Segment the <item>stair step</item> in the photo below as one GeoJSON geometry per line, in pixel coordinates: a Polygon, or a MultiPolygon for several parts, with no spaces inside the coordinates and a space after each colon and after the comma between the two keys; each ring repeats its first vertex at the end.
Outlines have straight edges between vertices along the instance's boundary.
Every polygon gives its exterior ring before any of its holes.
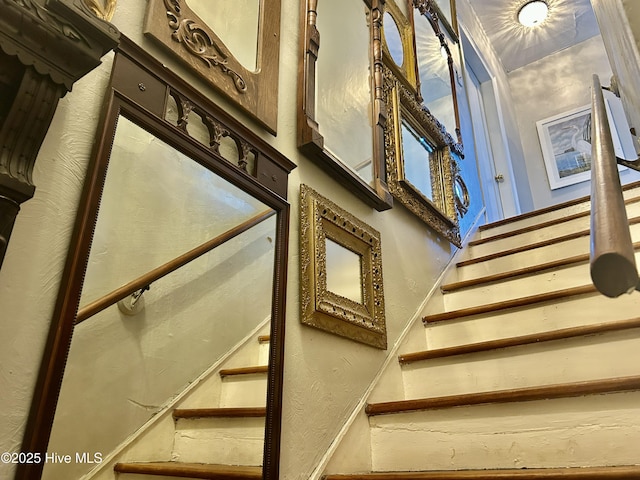
{"type": "MultiPolygon", "coordinates": [[[[588,262],[590,257],[588,253],[583,254],[527,267],[519,269],[502,272],[461,281],[448,283],[441,287],[442,293],[448,293],[463,289],[480,285],[494,283],[499,281],[512,279],[524,276],[532,275],[550,270],[581,263],[588,262]]],[[[640,241],[633,246],[640,249],[640,241]]]]}
{"type": "Polygon", "coordinates": [[[632,319],[579,326],[513,337],[460,345],[399,355],[399,363],[404,364],[426,360],[506,348],[539,343],[608,332],[631,329],[640,327],[640,317],[632,319]]]}
{"type": "Polygon", "coordinates": [[[597,292],[596,288],[592,285],[582,285],[584,286],[575,287],[539,294],[493,303],[466,308],[459,309],[426,316],[422,319],[424,324],[432,323],[495,312],[520,307],[529,306],[535,304],[553,301],[569,297],[588,294],[597,292]]]}
{"type": "MultiPolygon", "coordinates": [[[[483,236],[486,234],[492,235],[531,224],[539,223],[553,217],[555,215],[562,217],[569,214],[582,210],[590,211],[590,196],[583,196],[583,197],[525,213],[478,227],[483,236]],[[568,210],[568,212],[562,212],[562,210],[568,210]]],[[[640,187],[640,182],[633,182],[622,186],[624,196],[628,198],[635,195],[634,189],[640,187]]]]}
{"type": "Polygon", "coordinates": [[[624,466],[580,467],[569,468],[513,469],[442,471],[406,472],[394,472],[355,474],[333,474],[324,476],[322,480],[496,480],[586,480],[627,480],[640,478],[640,465],[624,466]]]}
{"type": "Polygon", "coordinates": [[[476,353],[470,355],[444,358],[421,363],[414,363],[401,368],[405,395],[394,399],[405,399],[466,394],[470,393],[534,387],[540,385],[595,381],[613,376],[624,377],[638,374],[640,330],[634,329],[533,344],[524,345],[510,350],[501,349],[476,353]]]}
{"type": "MultiPolygon", "coordinates": [[[[524,252],[562,243],[575,239],[589,236],[591,230],[587,229],[584,229],[579,231],[563,235],[537,242],[525,245],[521,245],[516,247],[503,250],[485,255],[480,255],[457,263],[457,267],[461,267],[488,261],[518,253],[524,252]]],[[[636,216],[629,219],[628,222],[630,226],[635,225],[640,223],[640,216],[636,216]]]]}
{"type": "MultiPolygon", "coordinates": [[[[483,236],[482,238],[469,242],[468,246],[477,246],[532,232],[538,232],[545,228],[556,226],[570,222],[574,220],[585,219],[587,224],[590,216],[590,210],[585,210],[583,211],[561,217],[548,220],[532,225],[522,227],[506,232],[496,234],[489,236],[483,236]]],[[[634,196],[624,200],[624,204],[627,206],[640,202],[640,196],[634,196]]]]}
{"type": "Polygon", "coordinates": [[[242,479],[262,479],[262,467],[257,467],[237,466],[171,462],[153,462],[145,463],[142,462],[138,463],[119,463],[114,466],[115,472],[119,473],[142,474],[158,476],[164,476],[196,479],[219,480],[242,479]]]}
{"type": "Polygon", "coordinates": [[[225,369],[221,369],[219,373],[221,377],[243,375],[264,374],[268,373],[268,364],[263,366],[254,366],[244,367],[225,369]]]}
{"type": "Polygon", "coordinates": [[[173,413],[174,419],[192,419],[199,418],[222,417],[266,417],[266,407],[228,407],[226,408],[203,408],[181,409],[175,409],[173,413]]]}
{"type": "Polygon", "coordinates": [[[438,409],[495,403],[501,403],[522,402],[582,396],[616,392],[640,390],[640,376],[630,376],[617,378],[531,387],[456,395],[368,404],[365,411],[370,416],[438,409]]]}

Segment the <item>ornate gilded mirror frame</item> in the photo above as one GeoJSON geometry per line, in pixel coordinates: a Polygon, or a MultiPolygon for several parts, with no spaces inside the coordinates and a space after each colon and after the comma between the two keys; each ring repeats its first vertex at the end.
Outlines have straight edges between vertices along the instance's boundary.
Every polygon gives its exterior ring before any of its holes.
{"type": "MultiPolygon", "coordinates": [[[[286,202],[288,174],[296,166],[266,142],[215,105],[125,37],[122,37],[114,62],[110,85],[106,97],[92,157],[90,162],[58,295],[21,450],[27,452],[46,452],[49,441],[75,325],[81,320],[78,309],[114,137],[119,117],[124,117],[243,191],[247,192],[277,212],[274,267],[271,312],[271,321],[263,467],[263,479],[278,480],[280,446],[284,348],[284,329],[289,220],[290,205],[286,202]],[[222,137],[230,137],[238,147],[238,157],[236,162],[225,157],[219,147],[222,137]],[[252,152],[256,162],[250,167],[242,160],[252,152]],[[177,117],[171,115],[173,101],[177,109],[177,117]],[[206,138],[195,132],[206,132],[206,138]],[[199,128],[189,129],[199,124],[199,128]]],[[[15,479],[32,480],[41,478],[44,462],[20,465],[15,479]]]]}
{"type": "Polygon", "coordinates": [[[456,4],[456,0],[435,0],[433,7],[442,23],[444,27],[455,42],[459,43],[459,35],[457,19],[456,4]]]}
{"type": "Polygon", "coordinates": [[[454,182],[459,168],[452,154],[453,140],[444,128],[430,112],[418,102],[415,95],[397,80],[390,70],[385,69],[384,82],[384,91],[388,109],[392,112],[388,119],[385,141],[387,165],[387,180],[391,193],[396,199],[428,225],[456,246],[462,246],[457,218],[456,201],[454,190],[454,182]],[[428,156],[432,196],[431,200],[405,177],[405,161],[403,149],[402,128],[403,121],[410,126],[432,150],[428,156]]]}
{"type": "Polygon", "coordinates": [[[379,232],[344,210],[306,185],[301,185],[301,230],[300,251],[301,273],[301,319],[302,323],[378,348],[386,349],[387,342],[382,271],[381,242],[379,232]],[[358,290],[361,302],[355,301],[328,289],[328,277],[338,272],[328,272],[327,240],[334,242],[359,258],[360,274],[360,284],[350,286],[358,290]]]}
{"type": "Polygon", "coordinates": [[[419,78],[417,68],[415,39],[413,25],[413,8],[407,8],[409,17],[405,16],[394,0],[387,0],[385,3],[385,9],[383,31],[383,60],[385,65],[393,71],[396,76],[419,96],[419,78]],[[392,45],[391,39],[389,33],[392,26],[387,25],[388,20],[392,20],[395,24],[400,40],[400,45],[392,45]],[[399,47],[402,49],[402,61],[399,66],[391,50],[399,47]]]}
{"type": "Polygon", "coordinates": [[[149,0],[144,30],[146,34],[177,56],[213,87],[225,95],[258,121],[271,133],[275,135],[277,130],[277,113],[281,0],[259,0],[259,13],[256,68],[252,70],[244,67],[216,32],[191,9],[187,0],[149,0]]]}
{"type": "Polygon", "coordinates": [[[382,96],[382,43],[381,39],[382,7],[384,0],[362,0],[362,20],[368,22],[369,28],[368,64],[370,79],[371,100],[370,105],[373,142],[370,162],[372,166],[372,180],[368,182],[347,166],[345,160],[339,158],[328,149],[317,116],[317,99],[318,82],[316,65],[319,57],[322,53],[321,42],[322,33],[317,29],[318,4],[324,0],[306,0],[301,3],[300,25],[301,37],[298,84],[298,148],[336,178],[366,203],[380,211],[391,208],[393,199],[389,193],[385,178],[384,145],[384,135],[386,120],[386,112],[384,100],[382,96]]]}

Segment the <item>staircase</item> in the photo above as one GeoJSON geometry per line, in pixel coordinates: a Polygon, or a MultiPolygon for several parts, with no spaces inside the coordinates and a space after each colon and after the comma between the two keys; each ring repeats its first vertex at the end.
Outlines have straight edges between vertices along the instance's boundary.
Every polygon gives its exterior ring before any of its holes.
{"type": "MultiPolygon", "coordinates": [[[[589,277],[589,199],[582,199],[480,227],[442,287],[442,295],[428,304],[421,332],[414,328],[404,342],[397,364],[390,365],[371,395],[361,420],[355,421],[325,470],[325,480],[530,479],[640,479],[640,292],[610,300],[594,290],[589,277]],[[365,449],[370,449],[370,456],[363,460],[365,449]]],[[[637,184],[624,190],[632,238],[640,241],[640,189],[637,184]]]]}
{"type": "Polygon", "coordinates": [[[269,341],[268,324],[262,328],[262,334],[255,337],[226,360],[223,365],[208,374],[168,411],[149,428],[102,465],[99,471],[91,473],[84,478],[94,480],[147,480],[165,478],[216,479],[261,479],[264,442],[269,341]]]}

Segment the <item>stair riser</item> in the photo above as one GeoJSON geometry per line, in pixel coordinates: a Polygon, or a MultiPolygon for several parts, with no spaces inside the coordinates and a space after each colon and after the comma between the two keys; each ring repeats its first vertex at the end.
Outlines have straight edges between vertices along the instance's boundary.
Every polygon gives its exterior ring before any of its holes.
{"type": "Polygon", "coordinates": [[[403,366],[405,399],[412,399],[528,387],[547,384],[558,384],[623,376],[632,376],[637,374],[640,361],[640,329],[636,329],[591,336],[567,339],[470,354],[416,362],[403,366]]]}
{"type": "MultiPolygon", "coordinates": [[[[589,229],[590,227],[590,216],[585,216],[555,225],[537,229],[533,232],[528,232],[509,237],[503,239],[499,239],[478,245],[470,246],[466,253],[465,258],[472,258],[480,256],[487,255],[518,247],[524,244],[549,240],[562,236],[589,229]]],[[[627,214],[628,218],[632,218],[640,216],[640,202],[635,202],[627,205],[627,214]]]]}
{"type": "Polygon", "coordinates": [[[487,405],[371,417],[373,471],[441,470],[501,468],[571,467],[636,464],[638,460],[636,445],[640,445],[640,393],[633,392],[508,404],[487,405]]]}
{"type": "Polygon", "coordinates": [[[176,430],[174,448],[172,455],[172,461],[182,462],[222,464],[233,465],[261,465],[263,456],[265,418],[208,418],[202,419],[179,420],[176,425],[176,430]]]}
{"type": "MultiPolygon", "coordinates": [[[[590,202],[586,202],[532,217],[511,222],[504,225],[490,228],[485,230],[481,230],[478,238],[485,238],[519,229],[524,228],[571,215],[590,210],[590,202]]],[[[640,188],[623,191],[623,196],[626,200],[640,196],[640,188]]]]}
{"type": "Polygon", "coordinates": [[[466,317],[460,320],[449,320],[429,324],[425,330],[427,348],[432,349],[518,336],[570,327],[627,319],[636,317],[640,311],[640,294],[624,295],[613,300],[598,294],[591,295],[572,297],[554,302],[549,302],[532,306],[500,311],[484,316],[466,317]]]}
{"type": "Polygon", "coordinates": [[[222,382],[222,388],[220,398],[220,407],[249,407],[264,406],[266,402],[267,378],[266,374],[252,374],[248,375],[241,375],[225,377],[222,382]]]}
{"type": "Polygon", "coordinates": [[[500,282],[481,285],[446,293],[443,297],[444,311],[448,311],[504,301],[537,294],[547,293],[568,288],[591,284],[589,263],[583,263],[528,276],[523,276],[500,282]]]}

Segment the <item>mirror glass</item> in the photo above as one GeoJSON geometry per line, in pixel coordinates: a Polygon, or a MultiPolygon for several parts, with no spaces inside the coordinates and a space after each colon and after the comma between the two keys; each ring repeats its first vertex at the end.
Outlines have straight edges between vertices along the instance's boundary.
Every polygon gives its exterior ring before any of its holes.
{"type": "Polygon", "coordinates": [[[416,132],[416,130],[403,119],[401,125],[403,165],[404,167],[404,179],[428,199],[433,201],[432,178],[432,173],[430,163],[432,154],[434,150],[427,140],[416,132]]]}
{"type": "Polygon", "coordinates": [[[361,256],[328,238],[326,240],[326,269],[327,291],[329,291],[349,299],[357,303],[363,303],[362,280],[361,273],[362,269],[361,264],[361,256]]]}
{"type": "Polygon", "coordinates": [[[448,53],[440,42],[427,18],[422,15],[415,15],[416,47],[420,80],[420,89],[424,103],[429,110],[445,127],[448,133],[455,138],[457,125],[451,79],[451,75],[448,60],[448,53]]]}
{"type": "Polygon", "coordinates": [[[367,185],[372,183],[374,174],[372,161],[373,153],[372,100],[370,70],[370,28],[368,18],[369,8],[361,1],[323,0],[317,3],[317,27],[321,37],[321,44],[316,66],[317,70],[316,117],[321,133],[324,138],[324,148],[338,160],[359,176],[367,185]]]}
{"type": "Polygon", "coordinates": [[[220,38],[238,61],[247,69],[253,71],[258,70],[257,62],[261,0],[188,0],[188,5],[220,38]]]}
{"type": "Polygon", "coordinates": [[[384,24],[384,36],[386,44],[392,59],[397,66],[402,66],[404,59],[402,40],[398,26],[393,16],[387,11],[384,15],[383,26],[384,24]]]}
{"type": "MultiPolygon", "coordinates": [[[[250,425],[244,425],[241,418],[215,427],[204,450],[195,446],[199,433],[196,424],[173,427],[173,408],[265,407],[267,375],[258,378],[248,394],[219,373],[241,355],[249,364],[232,364],[236,367],[266,364],[268,356],[260,354],[258,336],[268,332],[272,304],[277,217],[273,215],[169,274],[151,283],[133,311],[112,305],[76,325],[72,341],[48,450],[54,452],[99,452],[105,457],[144,425],[148,435],[154,434],[147,421],[191,432],[182,436],[172,432],[159,443],[174,445],[165,460],[241,465],[262,465],[264,418],[250,420],[250,425]],[[233,442],[234,448],[221,448],[233,442]]],[[[263,213],[273,210],[124,117],[119,116],[82,292],[79,315],[87,304],[263,213]]],[[[95,465],[74,462],[46,464],[43,479],[78,479],[95,465]]],[[[150,461],[143,457],[130,460],[150,461]]]]}
{"type": "Polygon", "coordinates": [[[443,16],[445,21],[452,25],[452,13],[451,0],[434,0],[443,16]]]}

